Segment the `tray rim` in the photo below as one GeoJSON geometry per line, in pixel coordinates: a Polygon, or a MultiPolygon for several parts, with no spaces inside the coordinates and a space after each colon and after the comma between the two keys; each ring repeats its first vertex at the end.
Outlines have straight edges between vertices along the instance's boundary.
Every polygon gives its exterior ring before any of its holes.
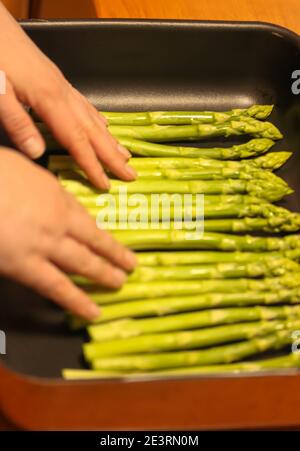
{"type": "Polygon", "coordinates": [[[84,26],[88,25],[93,27],[124,26],[151,27],[176,26],[184,28],[191,27],[214,28],[226,29],[235,28],[243,30],[244,29],[263,30],[282,35],[294,41],[295,40],[299,46],[300,44],[300,34],[284,26],[270,22],[264,21],[238,21],[204,20],[189,20],[185,19],[181,20],[177,19],[140,19],[132,18],[128,19],[94,18],[89,19],[23,19],[18,21],[23,28],[39,28],[49,26],[59,25],[68,27],[79,26],[84,26]]]}
{"type": "Polygon", "coordinates": [[[248,28],[246,27],[255,28],[262,28],[272,30],[276,29],[297,37],[300,36],[295,31],[283,26],[272,22],[264,21],[254,21],[214,20],[176,19],[146,19],[132,18],[128,19],[116,18],[94,18],[72,19],[56,18],[58,19],[39,19],[33,18],[35,19],[24,19],[18,20],[21,26],[44,26],[48,24],[52,25],[54,24],[71,26],[80,25],[125,25],[142,25],[147,26],[156,25],[160,26],[165,25],[176,25],[184,27],[186,26],[217,27],[224,27],[231,28],[229,27],[248,28]]]}
{"type": "Polygon", "coordinates": [[[244,378],[222,378],[219,383],[207,376],[201,380],[159,380],[152,382],[141,381],[129,384],[120,384],[116,381],[106,381],[101,384],[97,381],[65,383],[61,381],[55,384],[35,384],[0,367],[0,376],[3,381],[0,387],[0,408],[6,418],[18,427],[27,430],[193,430],[240,429],[291,427],[299,427],[300,421],[299,407],[300,397],[299,388],[300,376],[256,377],[248,376],[244,378]],[[128,413],[128,408],[133,410],[133,416],[114,415],[117,408],[128,413]],[[102,401],[104,409],[97,409],[102,401]],[[1,390],[6,391],[7,396],[1,394],[1,390]],[[191,409],[192,400],[197,402],[191,409]],[[141,408],[143,413],[137,416],[141,408]],[[182,407],[178,414],[178,406],[182,407]],[[22,412],[18,407],[21,403],[22,412]],[[150,401],[150,406],[144,404],[150,401]],[[38,413],[44,411],[43,416],[38,413]]]}

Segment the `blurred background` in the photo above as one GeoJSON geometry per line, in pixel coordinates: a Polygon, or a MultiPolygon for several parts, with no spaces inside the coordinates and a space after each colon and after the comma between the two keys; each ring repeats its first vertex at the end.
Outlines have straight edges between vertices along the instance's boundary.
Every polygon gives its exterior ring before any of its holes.
{"type": "Polygon", "coordinates": [[[225,20],[262,21],[272,22],[286,27],[300,33],[300,0],[4,0],[3,2],[16,18],[133,18],[154,18],[208,20],[225,20]]]}

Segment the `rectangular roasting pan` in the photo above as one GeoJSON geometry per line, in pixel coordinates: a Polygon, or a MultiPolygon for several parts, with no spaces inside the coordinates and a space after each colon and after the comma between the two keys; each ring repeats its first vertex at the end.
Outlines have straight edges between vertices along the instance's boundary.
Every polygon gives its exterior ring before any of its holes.
{"type": "MultiPolygon", "coordinates": [[[[300,67],[300,41],[297,35],[285,29],[266,23],[92,20],[88,21],[28,21],[22,23],[26,31],[38,45],[62,70],[71,83],[84,93],[101,110],[225,110],[234,107],[243,108],[255,103],[274,103],[277,107],[271,118],[284,131],[285,139],[276,145],[277,150],[294,150],[294,155],[281,173],[295,190],[295,194],[284,204],[300,212],[300,97],[292,93],[292,73],[300,67]]],[[[7,338],[7,355],[0,360],[0,406],[7,418],[21,429],[210,429],[300,427],[300,374],[296,371],[278,371],[271,374],[234,376],[195,377],[157,380],[66,382],[59,377],[62,367],[81,367],[80,348],[84,336],[71,334],[65,326],[63,312],[28,290],[11,282],[0,280],[0,330],[5,331],[7,338]]]]}

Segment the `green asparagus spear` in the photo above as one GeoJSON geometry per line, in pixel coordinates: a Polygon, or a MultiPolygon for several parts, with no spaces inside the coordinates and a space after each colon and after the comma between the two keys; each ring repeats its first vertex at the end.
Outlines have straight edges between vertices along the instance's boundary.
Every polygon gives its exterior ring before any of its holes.
{"type": "MultiPolygon", "coordinates": [[[[165,266],[139,266],[128,276],[128,283],[143,283],[155,281],[174,280],[190,280],[238,278],[251,278],[279,276],[293,272],[300,272],[300,265],[292,260],[281,258],[267,257],[263,259],[247,263],[235,262],[222,263],[203,265],[187,265],[165,266]]],[[[87,279],[80,276],[72,276],[72,280],[77,284],[81,286],[89,286],[93,283],[87,279]]]]}
{"type": "MultiPolygon", "coordinates": [[[[221,210],[222,208],[226,209],[231,207],[236,210],[236,206],[240,206],[243,208],[250,205],[250,209],[254,208],[253,205],[260,205],[262,209],[264,205],[270,205],[270,203],[262,198],[248,195],[237,194],[235,195],[205,195],[203,200],[205,209],[205,211],[221,210]]],[[[105,202],[99,202],[101,199],[100,194],[93,194],[76,196],[77,200],[94,214],[92,209],[97,209],[98,213],[101,206],[105,206],[105,202]]],[[[130,199],[128,196],[112,194],[110,196],[113,200],[114,204],[119,211],[127,207],[128,211],[133,208],[131,204],[130,199]]],[[[159,200],[161,204],[161,197],[157,201],[157,196],[154,197],[150,194],[144,194],[147,203],[150,207],[155,200],[156,204],[159,200]]],[[[196,205],[195,197],[188,196],[184,198],[184,205],[186,206],[196,205]]],[[[170,201],[170,207],[172,207],[172,203],[170,201]]],[[[251,216],[250,212],[248,216],[251,216]]]]}
{"type": "Polygon", "coordinates": [[[243,168],[239,170],[228,168],[213,168],[179,169],[155,169],[157,170],[149,169],[139,169],[137,174],[139,180],[147,179],[152,180],[222,180],[232,178],[230,179],[248,180],[255,177],[257,173],[257,169],[255,169],[251,168],[243,168]]]}
{"type": "MultiPolygon", "coordinates": [[[[96,359],[108,356],[138,354],[171,351],[177,351],[189,349],[204,348],[236,341],[247,340],[257,337],[274,333],[278,331],[286,329],[291,322],[290,320],[287,321],[261,321],[246,323],[240,323],[229,325],[215,327],[211,327],[198,330],[192,330],[178,331],[166,333],[160,333],[114,340],[103,343],[99,342],[91,342],[83,345],[83,353],[86,360],[90,362],[96,359]]],[[[296,328],[300,325],[300,319],[292,321],[296,328]]]]}
{"type": "MultiPolygon", "coordinates": [[[[139,170],[172,169],[187,169],[191,170],[202,169],[209,169],[213,170],[218,169],[228,169],[234,171],[253,169],[260,169],[275,170],[283,166],[293,153],[290,152],[271,152],[256,158],[237,161],[228,161],[205,158],[189,158],[179,157],[167,158],[169,157],[157,158],[130,158],[130,165],[139,172],[139,170]]],[[[71,156],[54,155],[49,157],[48,165],[48,169],[56,173],[60,171],[79,171],[79,168],[71,156]]]]}
{"type": "MultiPolygon", "coordinates": [[[[220,167],[193,168],[167,169],[163,168],[157,169],[139,168],[137,172],[138,180],[169,180],[222,180],[232,178],[230,179],[250,180],[258,175],[258,171],[260,170],[251,166],[241,166],[240,168],[220,167]]],[[[73,179],[77,175],[85,178],[84,172],[78,168],[74,168],[76,169],[69,172],[70,176],[74,175],[73,179]]]]}
{"type": "MultiPolygon", "coordinates": [[[[296,304],[300,303],[300,295],[299,288],[291,289],[284,288],[280,283],[274,279],[269,279],[266,284],[264,280],[251,281],[256,282],[257,290],[250,284],[247,292],[245,280],[244,279],[232,281],[232,288],[228,280],[223,281],[224,288],[222,292],[222,284],[215,281],[202,281],[203,288],[195,286],[194,295],[191,289],[192,285],[190,281],[186,281],[187,288],[184,293],[183,286],[181,291],[170,290],[166,293],[166,297],[152,296],[149,294],[142,299],[133,300],[110,305],[104,305],[110,302],[102,302],[101,295],[91,295],[92,299],[96,302],[102,305],[100,318],[94,321],[95,324],[125,318],[140,318],[145,316],[162,315],[168,315],[183,312],[220,307],[262,305],[271,305],[283,303],[290,304],[296,304]],[[270,285],[272,280],[276,281],[273,289],[270,285]],[[269,285],[270,291],[262,291],[269,285]],[[239,285],[242,289],[237,291],[239,285]],[[210,288],[208,282],[216,282],[210,284],[210,288]],[[233,287],[237,287],[236,292],[233,287]]],[[[72,317],[70,324],[73,328],[82,327],[82,321],[78,321],[76,317],[72,317]]],[[[178,282],[173,282],[175,288],[180,286],[178,282]]]]}
{"type": "MultiPolygon", "coordinates": [[[[260,197],[271,202],[277,201],[281,199],[286,195],[294,192],[283,180],[271,172],[267,171],[257,171],[253,179],[247,180],[237,180],[235,179],[199,181],[167,180],[160,180],[159,183],[155,180],[137,180],[130,183],[112,179],[110,193],[115,194],[120,193],[120,189],[126,188],[128,194],[138,193],[143,194],[163,193],[172,194],[176,193],[181,194],[249,194],[256,197],[260,197]]],[[[90,183],[83,178],[76,177],[76,173],[62,171],[59,175],[60,182],[66,190],[77,196],[100,194],[101,192],[93,187],[90,183]]]]}
{"type": "Polygon", "coordinates": [[[270,349],[280,349],[291,342],[291,330],[294,328],[299,328],[299,322],[291,323],[288,329],[279,331],[272,334],[242,342],[219,346],[208,349],[196,351],[181,351],[168,353],[146,354],[142,354],[130,356],[119,356],[109,357],[93,360],[92,365],[93,369],[99,370],[126,371],[130,372],[139,371],[151,371],[170,368],[186,367],[210,365],[235,362],[254,355],[258,355],[270,349]]]}
{"type": "Polygon", "coordinates": [[[160,252],[140,252],[136,254],[138,261],[138,265],[143,266],[165,266],[188,265],[193,265],[227,263],[244,263],[255,262],[271,258],[278,259],[283,257],[298,261],[300,258],[300,249],[294,249],[278,252],[264,252],[260,253],[248,252],[231,252],[209,251],[180,251],[166,252],[168,251],[160,252]]]}
{"type": "MultiPolygon", "coordinates": [[[[167,169],[188,169],[192,170],[199,169],[228,169],[234,171],[238,171],[244,169],[260,169],[275,170],[283,166],[291,156],[292,152],[271,152],[256,158],[237,161],[228,161],[203,158],[189,158],[179,157],[167,158],[169,157],[157,158],[131,158],[130,163],[131,166],[138,171],[140,170],[167,169]]],[[[59,167],[59,162],[51,164],[56,171],[60,170],[74,169],[73,164],[61,164],[59,167]]],[[[72,161],[70,157],[65,157],[68,158],[72,161]]]]}
{"type": "Polygon", "coordinates": [[[268,371],[272,369],[276,369],[297,368],[300,366],[300,354],[296,353],[291,353],[284,356],[248,362],[242,362],[233,364],[217,365],[210,366],[204,367],[192,367],[166,371],[160,373],[160,377],[164,375],[175,375],[186,374],[184,375],[193,374],[201,374],[208,373],[212,374],[228,372],[235,373],[268,371]]]}
{"type": "Polygon", "coordinates": [[[121,378],[124,373],[115,371],[114,372],[110,371],[97,371],[86,369],[75,369],[67,368],[62,370],[62,375],[63,379],[68,380],[85,380],[102,379],[121,378]]]}
{"type": "Polygon", "coordinates": [[[157,280],[193,280],[206,279],[243,278],[248,277],[250,278],[280,276],[287,273],[300,271],[300,265],[292,260],[284,259],[271,259],[273,258],[251,263],[221,263],[213,265],[202,265],[198,266],[192,265],[179,265],[172,267],[159,266],[155,267],[137,267],[133,273],[129,275],[128,282],[149,282],[157,280]]]}
{"type": "Polygon", "coordinates": [[[254,105],[246,109],[235,109],[225,112],[201,111],[203,112],[177,111],[140,112],[100,112],[108,121],[108,125],[149,125],[153,124],[164,125],[175,125],[198,124],[222,123],[234,118],[238,118],[242,116],[251,117],[262,120],[267,119],[273,109],[273,105],[254,105]]]}
{"type": "Polygon", "coordinates": [[[142,179],[151,180],[219,180],[230,179],[249,180],[256,177],[257,173],[257,169],[253,169],[251,168],[242,168],[241,170],[237,170],[229,168],[219,168],[211,169],[213,168],[203,169],[159,169],[155,170],[141,169],[138,170],[138,180],[144,180],[142,179]]]}
{"type": "MultiPolygon", "coordinates": [[[[185,218],[191,220],[196,218],[199,219],[199,213],[203,214],[203,219],[234,218],[246,218],[244,222],[235,221],[227,223],[227,229],[225,230],[226,221],[215,225],[209,221],[204,223],[205,227],[207,231],[230,231],[234,230],[239,231],[241,227],[243,231],[252,231],[251,227],[256,227],[260,230],[270,230],[275,232],[277,228],[283,227],[283,230],[287,232],[294,232],[298,230],[300,225],[300,214],[291,212],[283,208],[267,203],[263,204],[247,205],[240,204],[232,205],[220,204],[204,206],[204,210],[200,212],[196,204],[184,204],[182,205],[171,204],[169,208],[164,209],[160,202],[156,207],[157,216],[156,221],[181,220],[185,218]],[[248,221],[248,218],[264,217],[266,222],[248,221]],[[218,230],[214,230],[210,227],[218,227],[218,230]]],[[[131,212],[134,212],[136,207],[125,205],[118,208],[116,204],[113,208],[99,207],[94,206],[90,207],[83,202],[83,204],[91,215],[97,218],[104,208],[106,213],[111,212],[112,217],[119,223],[126,222],[130,222],[130,218],[131,212]]],[[[147,221],[151,221],[153,204],[150,199],[150,208],[141,208],[141,222],[147,221]]],[[[170,228],[174,228],[174,225],[170,224],[170,228]]]]}
{"type": "MultiPolygon", "coordinates": [[[[229,218],[223,219],[207,219],[205,216],[203,223],[205,232],[247,233],[252,232],[289,233],[294,232],[298,232],[300,227],[299,217],[296,216],[295,219],[287,220],[278,217],[270,218],[256,218],[246,217],[242,219],[229,218]]],[[[115,220],[112,222],[108,221],[101,224],[102,228],[110,230],[114,230],[118,228],[118,224],[126,224],[130,230],[130,222],[125,221],[116,222],[115,220]]],[[[189,223],[189,230],[196,230],[198,222],[195,220],[194,222],[188,221],[184,222],[186,227],[189,223]]],[[[171,230],[175,230],[178,229],[178,220],[168,224],[167,228],[171,230]]],[[[140,229],[143,233],[143,227],[136,223],[134,230],[140,229]]],[[[158,220],[152,222],[162,228],[162,222],[158,220]]],[[[179,212],[179,217],[182,218],[182,211],[179,212]]],[[[196,215],[196,209],[193,214],[196,215]]],[[[140,221],[142,225],[144,221],[140,221]]],[[[145,222],[146,226],[149,222],[145,222]]],[[[199,221],[203,219],[198,219],[199,221]]]]}
{"type": "MultiPolygon", "coordinates": [[[[280,276],[286,273],[299,271],[299,263],[295,263],[300,257],[300,249],[280,252],[252,253],[226,252],[228,253],[214,252],[190,252],[140,253],[137,254],[139,265],[131,275],[129,275],[128,282],[148,282],[158,280],[192,280],[214,278],[214,279],[225,278],[229,278],[248,277],[253,278],[265,276],[280,276]]],[[[91,281],[81,276],[74,275],[70,276],[75,284],[88,287],[92,285],[91,281]]]]}
{"type": "Polygon", "coordinates": [[[245,233],[254,231],[259,232],[265,232],[276,233],[287,232],[285,233],[295,232],[299,231],[299,217],[295,220],[284,222],[284,220],[280,221],[280,219],[276,217],[268,219],[264,218],[247,218],[240,219],[228,219],[204,220],[204,227],[205,231],[212,232],[220,232],[245,233]]]}
{"type": "Polygon", "coordinates": [[[229,235],[218,233],[206,233],[202,236],[198,237],[193,233],[191,240],[189,233],[184,230],[140,230],[139,232],[131,230],[119,230],[113,232],[114,237],[127,246],[133,249],[137,250],[184,249],[220,250],[225,251],[247,251],[251,252],[278,251],[294,249],[299,247],[300,235],[292,235],[284,237],[256,237],[248,235],[244,236],[234,235],[229,235]]]}
{"type": "Polygon", "coordinates": [[[289,306],[286,305],[277,307],[252,306],[217,309],[211,309],[189,313],[184,313],[160,317],[136,319],[131,318],[118,320],[103,324],[90,325],[87,329],[90,337],[92,341],[102,342],[159,333],[186,330],[199,329],[205,327],[213,327],[219,325],[232,324],[242,322],[249,322],[261,320],[267,321],[272,320],[299,317],[300,313],[300,306],[289,306]]]}
{"type": "Polygon", "coordinates": [[[135,155],[146,157],[179,157],[206,158],[222,160],[238,160],[251,157],[255,157],[265,153],[274,145],[274,141],[269,139],[253,139],[246,143],[226,148],[206,148],[188,147],[169,145],[163,145],[121,136],[123,137],[118,137],[118,141],[135,155]]]}
{"type": "Polygon", "coordinates": [[[276,370],[296,368],[300,367],[300,354],[291,353],[280,357],[271,358],[260,360],[244,362],[206,366],[199,366],[184,368],[179,367],[175,369],[161,371],[157,371],[149,373],[128,374],[120,372],[107,372],[99,370],[71,369],[63,369],[62,374],[63,378],[67,380],[105,379],[109,379],[113,378],[118,379],[141,379],[144,377],[148,379],[167,377],[173,377],[195,375],[202,375],[232,373],[233,374],[267,372],[271,370],[276,370]]]}
{"type": "Polygon", "coordinates": [[[298,217],[295,221],[284,223],[286,222],[279,223],[279,218],[274,218],[274,222],[270,217],[270,219],[260,218],[245,218],[241,219],[227,219],[205,220],[204,225],[205,230],[209,232],[220,232],[245,233],[254,231],[259,232],[265,232],[276,233],[287,232],[285,233],[295,232],[299,231],[299,226],[298,217]]]}
{"type": "Polygon", "coordinates": [[[250,135],[256,138],[265,138],[275,140],[281,139],[283,136],[273,123],[268,122],[264,122],[248,117],[244,116],[239,118],[233,118],[221,124],[207,124],[167,126],[161,125],[131,126],[116,125],[108,126],[109,132],[117,138],[123,137],[158,142],[185,141],[202,140],[207,138],[236,136],[245,135],[250,135]]]}

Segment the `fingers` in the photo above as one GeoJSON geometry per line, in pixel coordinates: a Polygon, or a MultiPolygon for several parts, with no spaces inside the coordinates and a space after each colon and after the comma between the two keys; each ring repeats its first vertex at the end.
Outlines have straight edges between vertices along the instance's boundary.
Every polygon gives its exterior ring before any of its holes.
{"type": "Polygon", "coordinates": [[[28,114],[18,100],[10,83],[7,81],[5,94],[0,96],[0,121],[3,126],[18,149],[19,149],[24,153],[31,158],[38,158],[45,152],[45,143],[39,132],[28,114]]]}
{"type": "Polygon", "coordinates": [[[32,260],[31,265],[28,266],[27,271],[23,276],[23,282],[38,292],[43,296],[52,300],[65,309],[87,320],[93,320],[100,315],[100,309],[86,294],[72,283],[70,279],[51,263],[45,260],[36,258],[35,260],[32,260]]]}
{"type": "Polygon", "coordinates": [[[83,276],[98,283],[103,286],[116,289],[121,287],[126,281],[126,274],[121,270],[113,266],[98,256],[97,256],[86,247],[71,238],[66,237],[58,244],[52,257],[50,256],[51,260],[58,266],[65,271],[83,276]]]}
{"type": "Polygon", "coordinates": [[[124,148],[118,144],[108,131],[106,126],[99,118],[98,112],[90,105],[85,101],[82,100],[82,96],[75,92],[73,88],[71,95],[74,106],[74,112],[81,124],[85,127],[90,141],[98,157],[105,166],[107,168],[114,174],[124,180],[130,181],[136,179],[136,174],[133,168],[127,165],[127,161],[130,156],[129,152],[124,148]]]}
{"type": "Polygon", "coordinates": [[[104,171],[100,162],[115,175],[127,181],[135,179],[136,175],[135,171],[126,163],[131,154],[118,143],[109,133],[103,119],[93,107],[62,77],[57,76],[57,78],[50,79],[49,88],[43,88],[44,94],[30,103],[34,110],[47,125],[50,130],[59,143],[71,153],[77,163],[85,172],[90,180],[97,188],[107,190],[110,186],[109,180],[104,171]]]}
{"type": "Polygon", "coordinates": [[[100,113],[96,109],[81,93],[72,86],[71,86],[74,95],[77,99],[77,101],[81,103],[87,111],[87,113],[91,116],[93,120],[100,123],[100,127],[103,132],[107,133],[109,139],[112,145],[125,159],[127,162],[131,157],[131,153],[127,149],[117,142],[117,140],[110,134],[106,128],[108,124],[107,119],[100,113]]]}
{"type": "Polygon", "coordinates": [[[110,186],[109,181],[102,167],[88,138],[87,134],[82,125],[75,116],[66,99],[61,96],[58,98],[50,98],[41,103],[40,102],[35,106],[35,110],[47,125],[55,137],[72,155],[77,163],[86,173],[90,180],[97,188],[107,190],[110,186]]]}
{"type": "Polygon", "coordinates": [[[98,229],[94,220],[88,215],[83,207],[70,195],[66,193],[68,205],[69,205],[68,230],[69,235],[78,241],[90,248],[96,254],[105,258],[115,265],[127,271],[131,271],[135,268],[137,261],[134,253],[116,241],[108,232],[98,229]]]}
{"type": "Polygon", "coordinates": [[[88,101],[86,97],[85,97],[75,88],[70,84],[71,89],[73,94],[77,99],[79,101],[84,103],[86,108],[89,110],[90,114],[94,115],[96,120],[101,121],[99,122],[107,126],[108,125],[108,121],[107,120],[102,114],[98,113],[97,109],[88,101]]]}

